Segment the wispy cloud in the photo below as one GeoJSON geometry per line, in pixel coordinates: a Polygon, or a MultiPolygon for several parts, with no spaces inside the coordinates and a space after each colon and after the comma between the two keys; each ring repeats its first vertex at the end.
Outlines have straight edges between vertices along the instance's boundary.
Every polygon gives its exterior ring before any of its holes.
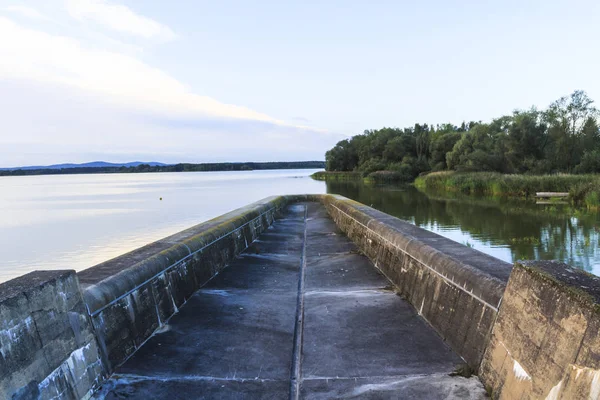
{"type": "Polygon", "coordinates": [[[319,159],[324,149],[336,142],[337,137],[314,128],[301,126],[299,120],[287,122],[243,106],[230,104],[196,93],[174,76],[139,59],[136,52],[122,51],[116,46],[107,46],[90,39],[83,24],[75,29],[43,30],[44,26],[31,21],[18,22],[0,14],[0,36],[12,40],[0,40],[0,107],[3,112],[2,131],[11,133],[0,136],[0,157],[5,165],[14,165],[71,161],[87,161],[85,154],[104,154],[101,158],[114,161],[123,160],[119,154],[139,154],[138,158],[176,161],[319,159]]]}
{"type": "Polygon", "coordinates": [[[312,122],[308,119],[304,117],[293,117],[292,119],[296,121],[299,121],[304,123],[308,123],[312,122]]]}
{"type": "Polygon", "coordinates": [[[41,13],[37,10],[28,6],[20,5],[13,5],[2,8],[4,9],[1,10],[5,11],[23,16],[31,19],[38,20],[44,20],[48,21],[51,19],[41,13]]]}
{"type": "Polygon", "coordinates": [[[149,65],[129,54],[93,48],[72,37],[55,35],[22,26],[7,18],[0,16],[0,37],[9,37],[13,40],[0,41],[0,79],[5,78],[29,79],[46,83],[66,85],[102,96],[108,101],[132,109],[142,109],[164,115],[186,117],[212,117],[241,119],[268,122],[272,124],[331,134],[329,131],[299,124],[284,121],[239,105],[227,104],[206,96],[194,93],[186,85],[165,72],[149,65]]]}
{"type": "Polygon", "coordinates": [[[339,138],[308,130],[253,120],[208,117],[202,118],[161,115],[151,112],[135,112],[106,102],[82,90],[53,84],[0,79],[0,93],[7,94],[0,97],[0,108],[3,112],[2,127],[4,134],[0,134],[0,168],[18,165],[46,164],[100,160],[120,162],[139,159],[172,162],[262,161],[323,159],[324,150],[334,145],[339,138]]]}
{"type": "Polygon", "coordinates": [[[102,95],[113,102],[131,107],[148,109],[161,113],[185,115],[206,115],[218,117],[257,120],[280,124],[284,122],[244,107],[222,103],[214,99],[193,93],[182,83],[168,74],[141,61],[130,55],[91,48],[73,38],[54,35],[23,27],[4,17],[0,17],[0,37],[10,37],[14,40],[0,41],[0,78],[10,78],[31,79],[44,82],[65,84],[80,89],[102,95]]]}
{"type": "Polygon", "coordinates": [[[93,21],[107,28],[120,32],[148,39],[155,39],[163,41],[167,41],[176,38],[176,34],[169,27],[143,15],[138,14],[126,6],[118,4],[112,4],[103,0],[66,0],[65,2],[68,13],[73,17],[82,21],[93,21]]]}

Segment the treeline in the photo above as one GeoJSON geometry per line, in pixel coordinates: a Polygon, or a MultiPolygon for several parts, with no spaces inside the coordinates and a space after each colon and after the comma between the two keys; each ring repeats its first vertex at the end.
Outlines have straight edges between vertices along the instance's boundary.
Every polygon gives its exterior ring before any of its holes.
{"type": "Polygon", "coordinates": [[[155,166],[143,164],[133,167],[79,167],[55,169],[30,169],[0,170],[0,176],[50,175],[75,174],[110,173],[137,173],[160,172],[199,172],[222,171],[241,171],[262,170],[285,169],[316,169],[325,167],[325,162],[319,161],[299,161],[295,162],[254,162],[232,163],[202,163],[198,164],[188,163],[155,166]]]}
{"type": "Polygon", "coordinates": [[[533,174],[568,173],[600,173],[600,135],[598,123],[598,110],[594,107],[593,102],[584,91],[576,91],[571,95],[560,98],[544,110],[531,109],[514,111],[512,115],[501,116],[488,123],[471,121],[458,126],[451,124],[434,125],[416,124],[409,128],[385,128],[377,130],[368,130],[347,140],[342,140],[326,153],[326,170],[331,171],[353,171],[368,175],[377,176],[377,171],[390,171],[384,175],[390,180],[412,181],[415,177],[424,172],[450,170],[465,172],[484,171],[506,173],[533,174]]]}

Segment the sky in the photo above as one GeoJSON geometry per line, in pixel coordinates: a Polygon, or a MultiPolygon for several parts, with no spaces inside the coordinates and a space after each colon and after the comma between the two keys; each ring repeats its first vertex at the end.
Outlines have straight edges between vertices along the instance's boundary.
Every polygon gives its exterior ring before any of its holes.
{"type": "Polygon", "coordinates": [[[593,0],[503,0],[343,1],[63,0],[0,1],[0,167],[100,160],[116,162],[134,161],[193,162],[323,160],[325,151],[338,141],[369,129],[476,120],[486,120],[534,105],[542,109],[558,98],[580,89],[600,101],[600,23],[600,2],[593,0]]]}

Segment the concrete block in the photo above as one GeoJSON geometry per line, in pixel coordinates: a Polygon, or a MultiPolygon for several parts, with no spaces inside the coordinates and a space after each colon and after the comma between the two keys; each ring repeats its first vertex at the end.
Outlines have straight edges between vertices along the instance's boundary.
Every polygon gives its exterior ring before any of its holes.
{"type": "Polygon", "coordinates": [[[111,372],[129,357],[158,329],[164,325],[195,292],[217,274],[255,240],[273,221],[278,208],[288,201],[281,197],[272,197],[241,208],[163,239],[154,243],[81,272],[86,285],[84,293],[86,305],[90,312],[96,331],[106,371],[111,372]]]}
{"type": "Polygon", "coordinates": [[[103,372],[95,339],[85,310],[77,276],[74,271],[35,271],[0,285],[0,398],[29,399],[48,399],[52,398],[71,399],[79,399],[88,395],[97,384],[103,372]]]}
{"type": "Polygon", "coordinates": [[[598,328],[600,324],[600,278],[593,276],[564,264],[550,261],[534,262],[517,262],[512,272],[489,346],[485,352],[480,373],[482,380],[498,399],[536,399],[541,398],[564,399],[600,398],[600,368],[597,350],[600,339],[598,328]]]}

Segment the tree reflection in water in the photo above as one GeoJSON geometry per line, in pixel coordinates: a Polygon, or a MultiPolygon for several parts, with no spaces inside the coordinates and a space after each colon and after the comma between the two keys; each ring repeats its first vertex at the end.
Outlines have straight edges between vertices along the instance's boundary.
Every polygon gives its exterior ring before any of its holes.
{"type": "Polygon", "coordinates": [[[411,186],[380,186],[349,182],[327,182],[327,192],[340,194],[395,216],[509,262],[521,259],[550,259],[559,260],[600,276],[600,253],[598,249],[600,238],[598,231],[600,224],[600,214],[583,209],[559,204],[540,205],[531,200],[477,197],[450,193],[424,193],[411,186]]]}

